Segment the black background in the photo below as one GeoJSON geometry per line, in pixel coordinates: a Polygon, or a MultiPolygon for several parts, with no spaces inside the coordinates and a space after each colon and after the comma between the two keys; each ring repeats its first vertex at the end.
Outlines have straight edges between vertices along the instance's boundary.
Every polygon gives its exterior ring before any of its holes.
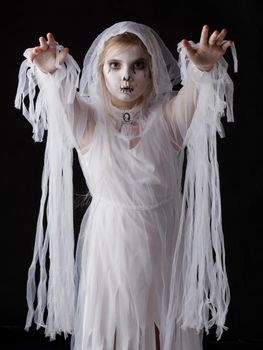
{"type": "MultiPolygon", "coordinates": [[[[130,1],[87,2],[73,1],[67,3],[51,1],[30,3],[23,2],[9,3],[7,10],[1,12],[2,21],[6,19],[7,23],[1,30],[1,57],[2,61],[1,84],[1,155],[1,177],[2,222],[1,235],[1,284],[0,327],[5,328],[23,328],[27,311],[25,294],[28,268],[31,262],[39,203],[44,150],[44,143],[33,143],[31,126],[22,115],[21,111],[14,109],[14,100],[17,86],[19,66],[24,58],[23,53],[26,48],[37,45],[39,36],[52,32],[58,42],[70,48],[70,52],[80,65],[89,46],[101,31],[118,21],[131,20],[147,24],[158,32],[172,52],[177,58],[177,43],[184,38],[198,42],[203,24],[208,24],[211,31],[226,27],[228,31],[227,39],[234,39],[239,61],[239,72],[234,74],[233,61],[230,50],[224,55],[229,64],[228,72],[234,82],[234,105],[235,123],[224,123],[226,138],[218,139],[218,156],[221,178],[223,221],[226,251],[226,261],[231,293],[231,303],[226,324],[230,329],[223,334],[222,340],[246,340],[255,341],[263,338],[262,328],[263,300],[262,271],[263,264],[262,243],[263,226],[262,221],[263,140],[262,135],[262,34],[262,15],[260,1],[196,1],[192,3],[188,1],[160,1],[153,3],[130,1]]],[[[85,186],[77,162],[75,162],[74,186],[76,194],[85,192],[85,186]]],[[[78,207],[76,211],[76,228],[81,218],[82,209],[78,207]]]]}

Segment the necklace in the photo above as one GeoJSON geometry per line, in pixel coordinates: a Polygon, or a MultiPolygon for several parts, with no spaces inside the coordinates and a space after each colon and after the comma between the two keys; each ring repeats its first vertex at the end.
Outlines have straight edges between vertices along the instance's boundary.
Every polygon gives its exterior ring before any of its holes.
{"type": "Polygon", "coordinates": [[[123,125],[124,124],[129,124],[134,125],[139,118],[140,116],[141,107],[140,105],[136,105],[136,106],[130,109],[120,109],[112,105],[111,104],[111,108],[110,112],[113,118],[117,121],[123,125]]]}

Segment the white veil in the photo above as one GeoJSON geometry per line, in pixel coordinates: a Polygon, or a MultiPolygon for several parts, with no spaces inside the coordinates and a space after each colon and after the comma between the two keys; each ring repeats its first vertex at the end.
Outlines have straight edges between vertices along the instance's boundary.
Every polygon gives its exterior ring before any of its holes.
{"type": "Polygon", "coordinates": [[[80,94],[83,96],[89,96],[92,98],[98,94],[98,74],[97,65],[100,53],[102,52],[105,41],[112,37],[125,32],[129,32],[138,36],[144,44],[151,56],[152,62],[152,70],[154,86],[156,95],[158,95],[172,91],[173,86],[177,85],[180,81],[180,70],[177,62],[158,34],[148,26],[134,22],[128,21],[124,21],[115,24],[103,31],[93,42],[86,54],[83,67],[82,76],[80,82],[80,94]]]}

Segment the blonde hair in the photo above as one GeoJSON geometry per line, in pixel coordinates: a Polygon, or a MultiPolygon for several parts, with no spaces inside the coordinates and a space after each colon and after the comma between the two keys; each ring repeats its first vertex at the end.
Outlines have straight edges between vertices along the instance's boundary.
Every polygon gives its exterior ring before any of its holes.
{"type": "MultiPolygon", "coordinates": [[[[141,112],[146,117],[148,110],[148,103],[151,97],[155,96],[155,91],[153,83],[152,64],[151,57],[146,47],[139,37],[131,32],[125,32],[114,36],[105,41],[103,49],[99,57],[98,62],[99,87],[105,113],[105,127],[106,139],[108,147],[108,152],[111,151],[110,143],[109,122],[110,112],[111,98],[106,85],[103,70],[104,65],[106,56],[109,50],[110,50],[114,47],[126,48],[133,45],[137,45],[144,51],[148,65],[149,70],[150,88],[146,90],[144,97],[143,95],[142,108],[141,112]]],[[[108,159],[111,163],[111,157],[109,152],[109,157],[108,159]]]]}

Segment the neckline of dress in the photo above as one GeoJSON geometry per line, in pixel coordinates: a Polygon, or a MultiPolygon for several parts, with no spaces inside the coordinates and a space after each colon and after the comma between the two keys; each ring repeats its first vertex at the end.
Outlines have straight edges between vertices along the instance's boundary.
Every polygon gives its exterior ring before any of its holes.
{"type": "Polygon", "coordinates": [[[129,109],[121,108],[116,107],[111,104],[110,107],[110,111],[109,109],[110,114],[114,120],[122,125],[124,125],[128,124],[133,125],[137,122],[141,115],[140,111],[141,113],[142,108],[141,104],[136,105],[133,107],[129,109]]]}

